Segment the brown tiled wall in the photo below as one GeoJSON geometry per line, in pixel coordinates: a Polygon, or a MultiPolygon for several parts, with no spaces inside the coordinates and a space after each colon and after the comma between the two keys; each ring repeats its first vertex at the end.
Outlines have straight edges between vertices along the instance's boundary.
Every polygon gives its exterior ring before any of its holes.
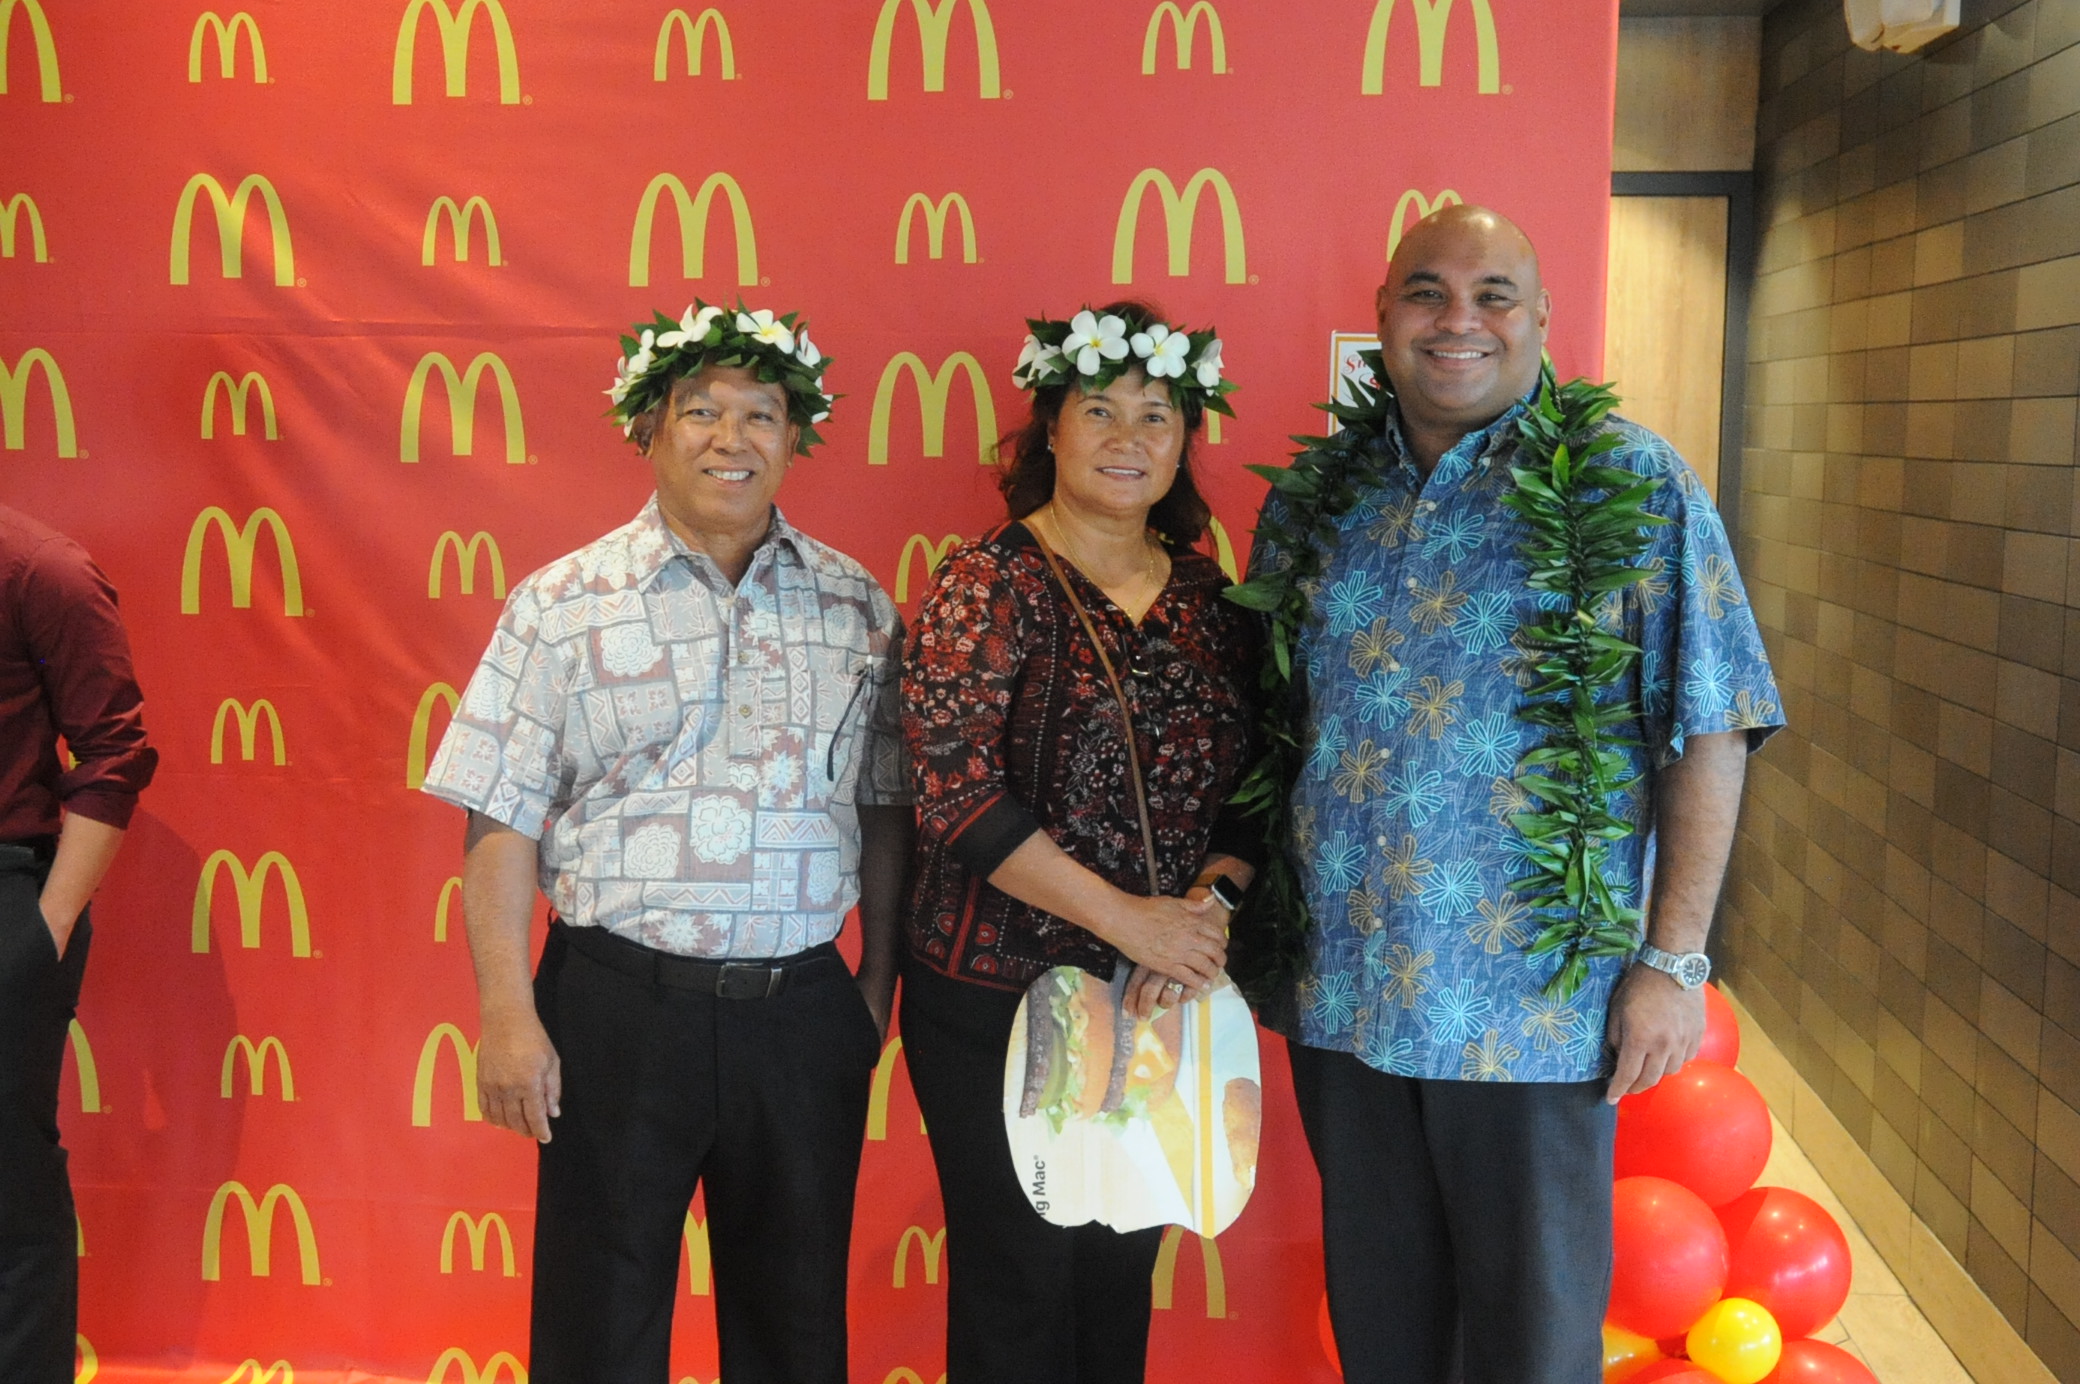
{"type": "Polygon", "coordinates": [[[1765,22],[1758,158],[1759,259],[1750,321],[1746,432],[1738,518],[1744,572],[1781,680],[1790,726],[1755,762],[1726,902],[1722,944],[1734,988],[1879,1167],[2062,1381],[2080,1384],[2080,845],[2080,497],[2074,486],[2080,323],[2080,0],[1965,0],[1963,30],[1914,56],[1866,54],[1848,45],[1841,0],[1790,0],[1765,22]]]}

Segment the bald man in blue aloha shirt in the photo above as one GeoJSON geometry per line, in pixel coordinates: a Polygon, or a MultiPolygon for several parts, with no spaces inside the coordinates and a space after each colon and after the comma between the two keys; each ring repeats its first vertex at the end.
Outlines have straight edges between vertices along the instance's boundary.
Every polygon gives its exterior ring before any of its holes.
{"type": "MultiPolygon", "coordinates": [[[[1699,478],[1659,436],[1614,418],[1622,443],[1607,462],[1662,481],[1648,507],[1672,521],[1652,531],[1646,579],[1623,594],[1624,632],[1644,650],[1627,693],[1643,711],[1625,751],[1641,781],[1631,802],[1646,830],[1610,847],[1610,876],[1630,904],[1646,899],[1648,945],[1636,957],[1595,961],[1581,990],[1563,1001],[1543,993],[1554,960],[1528,955],[1532,910],[1510,884],[1526,874],[1513,817],[1534,807],[1513,778],[1536,733],[1516,715],[1527,702],[1528,660],[1512,636],[1541,614],[1518,547],[1524,528],[1505,506],[1521,411],[1535,395],[1551,307],[1533,246],[1509,220],[1480,207],[1449,207],[1425,219],[1402,239],[1376,300],[1383,365],[1395,398],[1352,507],[1338,520],[1298,650],[1308,685],[1307,759],[1292,796],[1288,843],[1314,921],[1286,1029],[1302,1120],[1322,1178],[1328,1305],[1349,1384],[1597,1384],[1611,1251],[1610,1188],[1616,1100],[1651,1086],[1695,1054],[1703,1032],[1703,948],[1733,838],[1746,757],[1782,722],[1773,677],[1720,520],[1699,478]]],[[[1261,539],[1252,566],[1266,571],[1282,554],[1261,539]]]]}

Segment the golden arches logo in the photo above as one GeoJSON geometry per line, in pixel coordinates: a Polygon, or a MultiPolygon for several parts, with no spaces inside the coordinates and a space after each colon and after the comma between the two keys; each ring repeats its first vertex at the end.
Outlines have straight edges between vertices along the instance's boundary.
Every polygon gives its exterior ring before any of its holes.
{"type": "MultiPolygon", "coordinates": [[[[944,92],[947,49],[954,11],[962,0],[908,0],[920,35],[924,92],[944,92]]],[[[987,0],[966,0],[977,43],[980,98],[997,100],[1001,95],[998,48],[987,0]]],[[[904,0],[884,0],[874,31],[869,58],[868,100],[888,100],[888,73],[897,12],[904,0]]]]}
{"type": "Polygon", "coordinates": [[[486,263],[495,268],[503,264],[500,236],[494,213],[485,198],[475,194],[459,205],[453,197],[444,194],[437,197],[428,212],[422,237],[422,266],[431,267],[436,263],[437,232],[442,212],[446,214],[455,261],[467,263],[469,259],[472,229],[480,212],[484,223],[487,246],[486,263]]]}
{"type": "Polygon", "coordinates": [[[868,465],[888,465],[888,436],[897,380],[907,371],[914,381],[922,418],[922,456],[943,457],[946,413],[956,370],[965,371],[971,387],[977,428],[978,464],[988,465],[997,430],[993,396],[985,373],[973,354],[958,350],[944,360],[937,371],[929,373],[921,357],[906,350],[889,361],[878,382],[871,412],[868,465]]]}
{"type": "Polygon", "coordinates": [[[279,436],[275,406],[268,383],[257,371],[250,371],[235,382],[227,371],[218,370],[210,377],[203,396],[199,436],[204,440],[213,440],[215,436],[215,405],[221,389],[227,399],[232,435],[245,436],[248,430],[248,392],[256,389],[261,407],[264,433],[267,440],[278,440],[279,436]]]}
{"type": "Polygon", "coordinates": [[[910,598],[913,559],[921,559],[923,564],[923,576],[928,579],[944,559],[963,539],[958,533],[948,533],[935,545],[923,534],[918,532],[906,540],[898,561],[894,590],[894,600],[899,604],[906,603],[910,598]]]}
{"type": "Polygon", "coordinates": [[[86,1336],[76,1333],[75,1339],[76,1351],[76,1364],[74,1384],[91,1384],[98,1375],[98,1354],[86,1336]]]}
{"type": "Polygon", "coordinates": [[[661,25],[655,49],[654,78],[657,83],[665,82],[668,76],[670,41],[675,32],[684,37],[686,58],[685,66],[686,76],[702,76],[702,56],[705,36],[712,26],[716,34],[721,80],[735,80],[737,76],[732,37],[725,17],[717,10],[711,7],[702,10],[697,20],[690,18],[685,10],[676,8],[669,12],[661,25]]]}
{"type": "Polygon", "coordinates": [[[1210,69],[1216,75],[1228,72],[1224,29],[1218,13],[1207,0],[1198,0],[1186,10],[1173,0],[1162,0],[1151,15],[1144,38],[1142,69],[1144,75],[1155,74],[1161,21],[1168,18],[1176,52],[1176,68],[1180,71],[1189,70],[1198,25],[1202,17],[1208,22],[1210,69]]]}
{"type": "Polygon", "coordinates": [[[963,263],[978,263],[975,226],[970,208],[964,196],[957,192],[947,193],[935,203],[923,192],[912,193],[904,204],[897,227],[894,260],[897,265],[910,263],[910,244],[914,214],[921,209],[924,213],[928,258],[943,259],[945,232],[949,213],[958,210],[963,240],[963,263]]]}
{"type": "Polygon", "coordinates": [[[704,277],[708,218],[714,195],[720,190],[730,207],[735,240],[739,286],[755,286],[760,282],[755,230],[746,198],[733,175],[717,171],[703,181],[697,194],[689,196],[684,183],[674,173],[660,173],[651,179],[639,203],[630,242],[629,282],[632,287],[647,286],[655,217],[660,194],[670,191],[680,227],[682,276],[690,281],[704,277]]]}
{"type": "Polygon", "coordinates": [[[459,876],[451,876],[442,885],[438,895],[434,916],[434,929],[433,940],[437,943],[444,943],[447,939],[451,910],[455,900],[460,899],[462,883],[459,876]]]}
{"type": "Polygon", "coordinates": [[[687,1260],[689,1296],[711,1295],[712,1290],[712,1263],[709,1231],[706,1219],[694,1216],[689,1209],[684,1219],[682,1238],[687,1260]]]}
{"type": "Polygon", "coordinates": [[[207,858],[197,885],[192,908],[191,949],[197,955],[209,950],[210,923],[219,868],[230,871],[239,913],[241,946],[246,949],[259,949],[265,888],[270,874],[279,873],[288,913],[292,957],[311,957],[308,915],[303,892],[294,866],[281,852],[271,850],[263,854],[249,872],[237,855],[227,849],[216,850],[207,858]]]}
{"type": "MultiPolygon", "coordinates": [[[[1153,1272],[1152,1307],[1168,1311],[1173,1305],[1176,1267],[1180,1244],[1186,1233],[1181,1226],[1171,1225],[1164,1232],[1153,1272]]],[[[1206,1316],[1210,1319],[1224,1319],[1227,1315],[1225,1274],[1220,1250],[1214,1239],[1194,1234],[1192,1238],[1198,1241],[1204,1271],[1206,1316]]]]}
{"type": "Polygon", "coordinates": [[[1455,189],[1446,188],[1428,198],[1419,189],[1410,189],[1403,192],[1397,201],[1389,226],[1385,257],[1390,263],[1407,229],[1445,206],[1463,205],[1463,198],[1455,189]]]}
{"type": "Polygon", "coordinates": [[[206,32],[213,32],[217,44],[219,76],[227,81],[235,77],[238,35],[242,30],[249,39],[253,56],[254,82],[259,85],[268,83],[267,63],[264,46],[257,23],[247,11],[236,11],[228,22],[213,11],[205,11],[197,20],[192,31],[188,59],[188,82],[198,84],[202,81],[203,61],[203,40],[206,32]]]}
{"type": "Polygon", "coordinates": [[[445,76],[445,94],[452,98],[466,96],[468,55],[475,14],[480,8],[488,12],[496,49],[501,104],[515,105],[521,102],[517,53],[510,25],[500,0],[464,0],[458,11],[451,11],[444,0],[409,0],[401,22],[394,55],[392,99],[395,106],[413,103],[413,74],[416,39],[422,10],[432,10],[442,47],[445,76]]]}
{"type": "Polygon", "coordinates": [[[32,368],[41,367],[54,417],[57,453],[60,458],[78,457],[76,426],[68,389],[61,368],[49,352],[41,347],[28,349],[11,368],[0,357],[0,440],[8,450],[24,450],[26,446],[26,424],[28,387],[32,368]]]}
{"type": "Polygon", "coordinates": [[[229,1100],[233,1095],[237,1058],[244,1057],[248,1094],[257,1097],[266,1095],[266,1064],[269,1054],[273,1055],[281,1100],[286,1103],[295,1101],[294,1079],[286,1049],[277,1037],[270,1035],[263,1037],[257,1045],[242,1034],[236,1034],[227,1046],[222,1065],[220,1088],[221,1097],[229,1100]]]}
{"type": "Polygon", "coordinates": [[[272,1232],[277,1205],[285,1203],[290,1210],[298,1249],[301,1281],[305,1286],[316,1286],[321,1280],[317,1245],[311,1219],[299,1195],[286,1183],[273,1184],[257,1203],[245,1185],[236,1179],[225,1182],[214,1194],[206,1217],[203,1235],[201,1278],[206,1282],[220,1281],[222,1224],[227,1203],[235,1200],[244,1214],[252,1277],[270,1277],[272,1232]]]}
{"type": "Polygon", "coordinates": [[[895,1252],[892,1279],[893,1287],[899,1289],[907,1287],[907,1268],[911,1244],[915,1243],[919,1247],[925,1285],[939,1284],[946,1232],[943,1227],[935,1233],[928,1234],[921,1226],[912,1225],[905,1230],[899,1240],[895,1252]]]}
{"type": "Polygon", "coordinates": [[[1158,193],[1165,222],[1169,276],[1189,275],[1194,222],[1201,192],[1211,186],[1218,204],[1224,240],[1225,283],[1240,284],[1247,281],[1245,242],[1239,206],[1226,176],[1210,166],[1193,173],[1181,194],[1168,175],[1159,169],[1149,167],[1135,177],[1127,192],[1116,227],[1112,281],[1118,284],[1132,283],[1134,252],[1141,210],[1150,187],[1158,193]]]}
{"type": "Polygon", "coordinates": [[[49,255],[45,227],[37,204],[28,193],[16,193],[0,205],[0,258],[15,258],[18,219],[25,212],[29,229],[33,262],[49,263],[49,255]]]}
{"type": "Polygon", "coordinates": [[[68,1022],[68,1036],[78,1074],[81,1111],[86,1114],[104,1113],[97,1066],[92,1048],[85,1030],[76,1018],[68,1022]]]}
{"type": "MultiPolygon", "coordinates": [[[[887,1136],[888,1106],[892,1090],[895,1067],[903,1049],[903,1040],[899,1035],[887,1041],[872,1078],[870,1086],[870,1102],[865,1137],[871,1141],[884,1141],[887,1136]]],[[[920,1116],[919,1127],[920,1134],[925,1132],[924,1122],[920,1116]]]]}
{"type": "Polygon", "coordinates": [[[428,1377],[427,1384],[450,1384],[450,1374],[452,1369],[460,1376],[456,1384],[497,1384],[510,1373],[511,1384],[527,1384],[527,1371],[510,1352],[500,1351],[488,1358],[480,1369],[470,1354],[458,1347],[451,1347],[440,1355],[428,1377]]]}
{"type": "MultiPolygon", "coordinates": [[[[884,1379],[883,1384],[927,1384],[926,1377],[907,1367],[896,1367],[884,1379]]],[[[946,1384],[947,1374],[943,1372],[937,1378],[936,1384],[946,1384]]]]}
{"type": "Polygon", "coordinates": [[[436,704],[444,702],[451,715],[459,708],[459,695],[454,687],[445,682],[436,681],[422,694],[415,709],[408,740],[406,770],[406,788],[415,792],[423,786],[426,776],[433,709],[436,704]]]}
{"type": "Polygon", "coordinates": [[[233,609],[250,609],[252,579],[258,536],[263,525],[273,534],[281,574],[285,616],[301,616],[304,612],[299,565],[287,526],[275,510],[265,506],[254,509],[242,527],[235,527],[228,511],[213,505],[202,510],[192,525],[182,564],[180,608],[185,615],[200,612],[201,559],[206,537],[212,525],[220,533],[226,552],[233,609]]]}
{"type": "MultiPolygon", "coordinates": [[[[1415,19],[1419,52],[1419,83],[1426,87],[1441,87],[1444,50],[1455,0],[1409,0],[1415,19]]],[[[1385,53],[1396,0],[1377,0],[1367,31],[1363,56],[1361,94],[1383,95],[1385,53]]],[[[1496,94],[1501,90],[1497,33],[1490,0],[1470,0],[1475,25],[1478,67],[1477,88],[1481,94],[1496,94]]]]}
{"type": "Polygon", "coordinates": [[[183,286],[190,282],[191,243],[198,192],[207,192],[218,227],[222,278],[242,278],[242,241],[247,212],[254,193],[260,194],[269,218],[275,285],[284,288],[296,283],[290,228],[284,206],[269,178],[253,173],[242,179],[234,193],[226,195],[222,183],[209,173],[196,173],[186,182],[175,207],[169,258],[169,283],[183,286]]]}
{"type": "Polygon", "coordinates": [[[256,1358],[245,1359],[221,1384],[295,1384],[295,1371],[287,1360],[279,1359],[270,1366],[262,1366],[256,1358]]]}
{"type": "Polygon", "coordinates": [[[8,94],[7,57],[13,15],[18,5],[24,11],[35,48],[39,72],[41,101],[58,104],[63,100],[56,48],[47,18],[38,0],[0,0],[0,95],[8,94]]]}
{"type": "Polygon", "coordinates": [[[1209,516],[1208,523],[1208,532],[1214,543],[1216,561],[1231,582],[1240,582],[1242,578],[1233,544],[1228,531],[1218,518],[1209,516]]]}
{"type": "Polygon", "coordinates": [[[458,569],[458,585],[461,595],[475,594],[475,575],[480,551],[488,552],[492,594],[503,600],[507,592],[505,573],[501,552],[495,539],[486,531],[478,531],[465,542],[455,530],[446,530],[437,540],[429,564],[428,595],[431,600],[442,597],[443,556],[453,547],[458,569]]]}
{"type": "Polygon", "coordinates": [[[518,1277],[514,1243],[507,1224],[499,1213],[491,1211],[476,1219],[459,1209],[451,1214],[444,1228],[440,1246],[439,1269],[442,1274],[453,1274],[456,1231],[462,1228],[467,1244],[471,1271],[484,1272],[490,1233],[495,1230],[498,1236],[503,1277],[518,1277]]]}
{"type": "Polygon", "coordinates": [[[436,350],[421,357],[408,382],[400,426],[400,461],[409,465],[420,461],[420,442],[427,381],[437,371],[445,385],[450,415],[451,447],[454,455],[465,456],[473,453],[474,419],[480,383],[487,369],[495,380],[501,402],[507,465],[523,465],[527,461],[524,423],[515,380],[500,356],[489,351],[477,354],[460,374],[448,356],[436,350]]]}
{"type": "Polygon", "coordinates": [[[417,1127],[431,1127],[433,1085],[440,1050],[444,1042],[454,1052],[461,1080],[463,1120],[473,1122],[482,1120],[477,1087],[477,1047],[469,1042],[455,1025],[446,1022],[435,1025],[423,1044],[414,1079],[411,1123],[417,1127]]]}
{"type": "Polygon", "coordinates": [[[241,759],[251,761],[256,757],[258,732],[263,714],[269,728],[273,762],[277,767],[288,764],[285,736],[279,714],[270,699],[259,698],[249,707],[236,699],[227,697],[220,704],[213,720],[211,736],[210,762],[215,765],[224,763],[224,733],[228,717],[236,719],[241,759]]]}

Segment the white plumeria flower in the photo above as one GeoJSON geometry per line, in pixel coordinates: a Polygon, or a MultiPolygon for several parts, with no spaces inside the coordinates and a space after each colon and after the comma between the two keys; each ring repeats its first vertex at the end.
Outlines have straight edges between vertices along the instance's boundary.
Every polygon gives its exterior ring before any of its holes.
{"type": "Polygon", "coordinates": [[[698,310],[690,305],[679,321],[678,329],[660,334],[655,340],[659,347],[671,348],[686,344],[697,343],[705,337],[714,320],[723,315],[722,309],[710,306],[698,310]]]}
{"type": "Polygon", "coordinates": [[[1220,385],[1222,372],[1222,341],[1214,337],[1205,347],[1195,364],[1197,381],[1203,388],[1212,389],[1220,385]]]}
{"type": "Polygon", "coordinates": [[[1145,369],[1149,378],[1181,377],[1185,369],[1189,350],[1189,338],[1183,333],[1173,332],[1166,324],[1152,324],[1146,333],[1135,333],[1130,342],[1135,354],[1146,362],[1145,369]]]}
{"type": "MultiPolygon", "coordinates": [[[[827,408],[813,415],[810,421],[812,425],[820,423],[827,420],[830,416],[830,410],[827,408]]],[[[826,399],[826,403],[830,402],[826,399]]]]}
{"type": "Polygon", "coordinates": [[[1061,349],[1063,354],[1072,358],[1080,374],[1095,375],[1102,367],[1102,361],[1123,359],[1129,351],[1125,320],[1110,313],[1101,319],[1087,308],[1074,316],[1070,323],[1070,334],[1061,349]]]}
{"type": "Polygon", "coordinates": [[[736,323],[738,330],[750,336],[758,343],[776,346],[783,354],[791,354],[795,349],[794,335],[789,328],[777,321],[771,310],[761,309],[753,313],[737,312],[736,323]]]}
{"type": "Polygon", "coordinates": [[[1035,335],[1028,334],[1012,376],[1014,385],[1020,388],[1029,387],[1058,370],[1063,354],[1060,348],[1042,343],[1035,335]]]}
{"type": "Polygon", "coordinates": [[[795,352],[796,359],[805,366],[814,368],[822,359],[822,353],[811,341],[805,329],[797,337],[795,352]]]}
{"type": "MultiPolygon", "coordinates": [[[[651,349],[651,342],[646,339],[635,355],[629,357],[626,363],[625,378],[631,384],[649,371],[656,359],[651,349]]],[[[645,331],[645,338],[649,338],[651,333],[645,331]]]]}

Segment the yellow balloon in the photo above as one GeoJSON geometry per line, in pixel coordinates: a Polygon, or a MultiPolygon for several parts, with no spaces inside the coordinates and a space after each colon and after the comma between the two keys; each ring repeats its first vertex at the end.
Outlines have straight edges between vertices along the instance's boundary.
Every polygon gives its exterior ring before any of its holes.
{"type": "Polygon", "coordinates": [[[1690,1359],[1728,1384],[1757,1384],[1776,1368],[1782,1352],[1782,1335],[1772,1315],[1761,1304],[1742,1298],[1724,1298],[1706,1311],[1687,1335],[1687,1352],[1690,1359]]]}
{"type": "Polygon", "coordinates": [[[1655,1340],[1606,1321],[1602,1326],[1604,1348],[1603,1363],[1603,1384],[1620,1384],[1653,1362],[1666,1358],[1655,1340]]]}

